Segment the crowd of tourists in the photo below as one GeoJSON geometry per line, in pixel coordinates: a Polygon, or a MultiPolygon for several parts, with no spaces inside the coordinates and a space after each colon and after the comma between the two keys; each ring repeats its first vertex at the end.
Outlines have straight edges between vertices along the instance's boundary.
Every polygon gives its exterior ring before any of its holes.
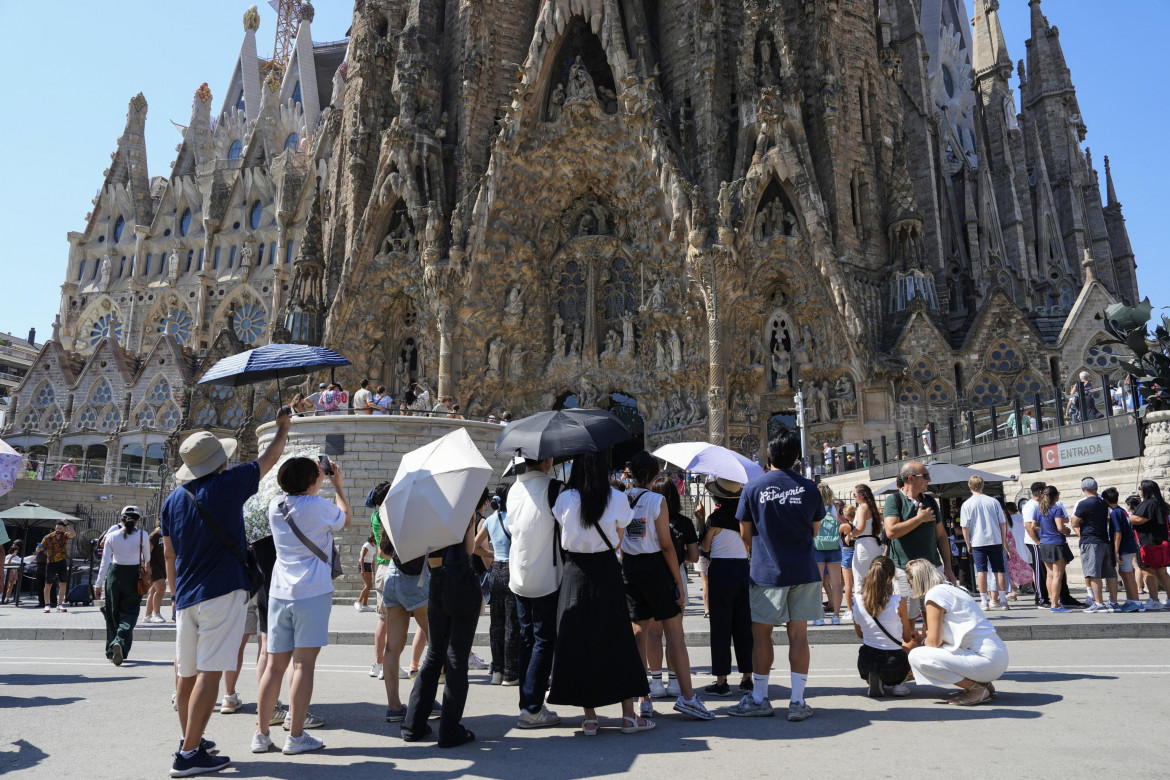
{"type": "MultiPolygon", "coordinates": [[[[399,399],[395,399],[385,385],[374,385],[367,379],[361,379],[359,389],[351,395],[338,382],[320,383],[317,392],[307,395],[299,392],[290,403],[291,412],[297,416],[337,415],[343,414],[427,416],[461,420],[468,419],[459,404],[449,395],[441,395],[436,403],[431,404],[432,395],[426,385],[420,382],[410,382],[399,399]]],[[[512,413],[505,411],[497,415],[493,413],[483,418],[488,422],[505,425],[512,421],[512,413]]]]}

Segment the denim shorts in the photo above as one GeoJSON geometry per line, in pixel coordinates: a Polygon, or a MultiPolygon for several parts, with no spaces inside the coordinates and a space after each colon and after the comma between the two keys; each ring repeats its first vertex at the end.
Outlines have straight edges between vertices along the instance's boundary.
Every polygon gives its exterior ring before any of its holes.
{"type": "Polygon", "coordinates": [[[328,643],[328,627],[332,604],[333,592],[329,592],[303,599],[287,600],[269,596],[269,615],[268,652],[273,653],[290,652],[298,648],[325,647],[328,643]]]}
{"type": "Polygon", "coordinates": [[[814,549],[815,561],[819,564],[842,563],[842,552],[840,547],[837,548],[830,550],[824,550],[814,549]]]}
{"type": "Polygon", "coordinates": [[[841,564],[843,569],[853,569],[852,565],[855,551],[855,547],[842,547],[841,552],[841,564]]]}
{"type": "Polygon", "coordinates": [[[425,565],[422,575],[407,575],[392,565],[387,568],[382,596],[382,607],[387,610],[396,606],[400,606],[409,613],[426,606],[429,600],[429,584],[430,574],[429,567],[425,565]]]}

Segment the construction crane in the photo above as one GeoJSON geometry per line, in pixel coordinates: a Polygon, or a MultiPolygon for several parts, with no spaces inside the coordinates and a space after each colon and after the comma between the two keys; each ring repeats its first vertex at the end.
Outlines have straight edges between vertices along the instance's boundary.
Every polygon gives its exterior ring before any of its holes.
{"type": "Polygon", "coordinates": [[[261,68],[262,72],[272,72],[278,79],[282,78],[290,56],[298,26],[300,10],[302,4],[301,0],[269,0],[269,5],[277,14],[273,58],[261,68]]]}

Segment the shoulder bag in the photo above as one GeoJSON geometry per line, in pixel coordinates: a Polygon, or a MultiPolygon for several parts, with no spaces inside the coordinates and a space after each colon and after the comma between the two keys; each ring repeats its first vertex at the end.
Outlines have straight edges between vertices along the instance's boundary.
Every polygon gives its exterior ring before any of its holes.
{"type": "MultiPolygon", "coordinates": [[[[1139,547],[1139,557],[1143,566],[1157,570],[1170,566],[1170,541],[1164,541],[1156,545],[1143,545],[1139,547]]],[[[1159,506],[1159,510],[1163,515],[1162,521],[1167,525],[1168,534],[1170,532],[1170,520],[1166,519],[1164,509],[1159,506]]],[[[1152,521],[1153,517],[1148,519],[1152,521]]]]}
{"type": "Polygon", "coordinates": [[[332,546],[332,557],[328,559],[322,550],[308,539],[300,530],[292,519],[286,503],[282,501],[279,506],[286,522],[294,534],[306,549],[320,560],[331,566],[331,579],[337,579],[342,573],[342,565],[336,542],[332,546]]]}
{"type": "Polygon", "coordinates": [[[183,492],[189,496],[194,504],[201,518],[213,531],[227,551],[238,561],[244,570],[248,585],[249,595],[255,594],[264,584],[264,575],[253,552],[249,550],[246,556],[229,540],[223,530],[210,519],[192,491],[184,487],[183,492]]]}
{"type": "Polygon", "coordinates": [[[148,593],[153,581],[151,568],[149,563],[146,558],[142,543],[142,537],[143,531],[138,529],[139,536],[140,558],[138,570],[137,591],[139,595],[144,595],[148,593]]]}

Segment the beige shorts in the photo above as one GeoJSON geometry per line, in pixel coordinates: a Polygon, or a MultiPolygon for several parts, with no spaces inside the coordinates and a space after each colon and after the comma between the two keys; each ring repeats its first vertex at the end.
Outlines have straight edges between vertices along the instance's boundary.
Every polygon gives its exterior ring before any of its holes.
{"type": "Polygon", "coordinates": [[[823,618],[823,611],[821,599],[821,582],[789,586],[770,587],[755,585],[750,585],[750,607],[753,622],[772,626],[778,626],[793,622],[818,620],[823,618]]]}
{"type": "Polygon", "coordinates": [[[255,635],[258,631],[259,621],[259,617],[257,601],[258,594],[254,594],[247,600],[244,633],[246,635],[255,635]]]}
{"type": "Polygon", "coordinates": [[[385,609],[383,603],[383,593],[385,581],[389,568],[389,564],[376,564],[373,583],[373,588],[376,598],[376,612],[380,618],[384,618],[385,614],[385,609]]]}
{"type": "Polygon", "coordinates": [[[176,656],[179,677],[194,677],[198,672],[216,672],[233,671],[237,669],[238,654],[245,627],[248,595],[245,590],[237,590],[178,611],[176,637],[176,656]]]}

